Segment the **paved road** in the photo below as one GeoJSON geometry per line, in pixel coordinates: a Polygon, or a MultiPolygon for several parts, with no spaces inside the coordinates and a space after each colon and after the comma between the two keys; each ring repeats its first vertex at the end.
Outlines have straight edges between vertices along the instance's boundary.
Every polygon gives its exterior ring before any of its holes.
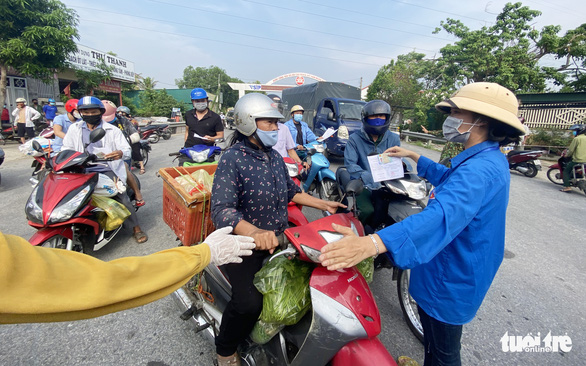
{"type": "MultiPolygon", "coordinates": [[[[511,192],[508,214],[506,257],[477,317],[464,328],[462,352],[463,363],[467,365],[584,365],[586,314],[584,304],[586,300],[584,206],[586,199],[582,193],[562,194],[541,172],[536,178],[530,179],[513,172],[511,176],[511,192]],[[542,340],[551,330],[551,335],[569,335],[574,346],[569,353],[506,353],[501,350],[501,339],[506,332],[512,336],[541,335],[542,340]]],[[[49,324],[0,325],[0,365],[211,365],[213,348],[185,322],[178,319],[179,311],[172,299],[168,297],[148,305],[90,320],[49,324]]],[[[151,238],[146,244],[139,245],[125,232],[96,254],[99,259],[107,260],[132,255],[143,255],[177,245],[174,234],[163,222],[161,213],[162,181],[154,175],[158,168],[172,165],[168,153],[176,150],[181,145],[180,136],[174,135],[172,139],[154,144],[146,175],[140,176],[147,205],[139,211],[139,219],[151,238]]],[[[27,182],[30,172],[30,158],[20,156],[15,145],[4,145],[8,157],[1,168],[0,201],[3,207],[0,222],[0,231],[29,238],[34,232],[26,223],[23,212],[25,202],[31,189],[27,182]]],[[[409,355],[422,362],[423,348],[404,324],[396,295],[396,287],[383,272],[378,272],[372,285],[383,319],[382,341],[394,356],[409,355]]],[[[411,146],[437,160],[439,153],[411,146]]],[[[319,212],[307,208],[306,213],[313,219],[320,217],[319,212]]],[[[341,159],[332,159],[334,168],[341,163],[341,159]]]]}

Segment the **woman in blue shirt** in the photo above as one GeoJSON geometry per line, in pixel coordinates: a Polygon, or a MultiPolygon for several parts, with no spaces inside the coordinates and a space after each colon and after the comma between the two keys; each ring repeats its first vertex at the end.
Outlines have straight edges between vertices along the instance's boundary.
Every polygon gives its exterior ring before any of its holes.
{"type": "Polygon", "coordinates": [[[428,205],[423,211],[368,237],[356,238],[350,229],[342,227],[335,228],[346,237],[323,248],[320,260],[331,270],[350,267],[367,257],[387,252],[398,267],[411,268],[410,293],[417,302],[424,331],[425,365],[460,365],[460,343],[463,325],[473,319],[485,296],[503,259],[505,238],[506,207],[508,203],[510,176],[507,160],[498,147],[518,140],[525,130],[517,118],[518,103],[514,93],[498,84],[481,82],[464,86],[450,98],[436,105],[437,109],[450,115],[443,124],[444,137],[449,141],[463,143],[466,149],[451,160],[452,167],[448,168],[404,148],[392,147],[385,152],[392,156],[412,158],[417,164],[418,175],[428,179],[436,188],[431,192],[428,205]]]}

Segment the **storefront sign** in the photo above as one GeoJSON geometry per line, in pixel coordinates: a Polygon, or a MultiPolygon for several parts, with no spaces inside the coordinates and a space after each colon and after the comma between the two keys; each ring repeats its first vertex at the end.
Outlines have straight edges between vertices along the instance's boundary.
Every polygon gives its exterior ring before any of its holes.
{"type": "Polygon", "coordinates": [[[112,67],[112,78],[114,79],[135,82],[134,63],[106,53],[77,44],[78,49],[77,52],[73,53],[68,56],[67,60],[71,68],[86,71],[98,70],[98,65],[103,61],[107,66],[112,67]]]}
{"type": "Polygon", "coordinates": [[[121,81],[111,80],[109,81],[102,81],[98,87],[98,89],[99,89],[106,92],[115,93],[121,93],[121,81]]]}

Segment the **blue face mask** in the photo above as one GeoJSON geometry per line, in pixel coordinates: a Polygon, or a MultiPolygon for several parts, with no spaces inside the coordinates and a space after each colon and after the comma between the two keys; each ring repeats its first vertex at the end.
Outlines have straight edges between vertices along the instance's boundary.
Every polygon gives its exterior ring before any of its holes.
{"type": "Polygon", "coordinates": [[[367,118],[366,120],[369,125],[374,126],[381,126],[385,124],[386,123],[386,119],[384,118],[372,118],[374,119],[367,118]]]}
{"type": "Polygon", "coordinates": [[[301,122],[303,118],[303,114],[294,114],[293,117],[294,121],[297,122],[301,122]]]}
{"type": "Polygon", "coordinates": [[[272,131],[264,131],[257,128],[256,133],[258,137],[261,141],[265,147],[270,148],[276,145],[278,138],[278,130],[272,131]]]}

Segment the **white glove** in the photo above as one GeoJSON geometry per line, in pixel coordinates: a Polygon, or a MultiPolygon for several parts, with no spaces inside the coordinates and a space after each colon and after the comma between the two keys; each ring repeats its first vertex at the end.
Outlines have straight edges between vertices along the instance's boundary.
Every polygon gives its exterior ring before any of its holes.
{"type": "Polygon", "coordinates": [[[229,263],[241,263],[242,259],[241,256],[248,256],[252,254],[252,251],[256,246],[252,237],[236,235],[230,235],[233,229],[233,228],[229,226],[217,230],[211,233],[204,241],[210,247],[211,255],[211,262],[217,266],[229,263]]]}

